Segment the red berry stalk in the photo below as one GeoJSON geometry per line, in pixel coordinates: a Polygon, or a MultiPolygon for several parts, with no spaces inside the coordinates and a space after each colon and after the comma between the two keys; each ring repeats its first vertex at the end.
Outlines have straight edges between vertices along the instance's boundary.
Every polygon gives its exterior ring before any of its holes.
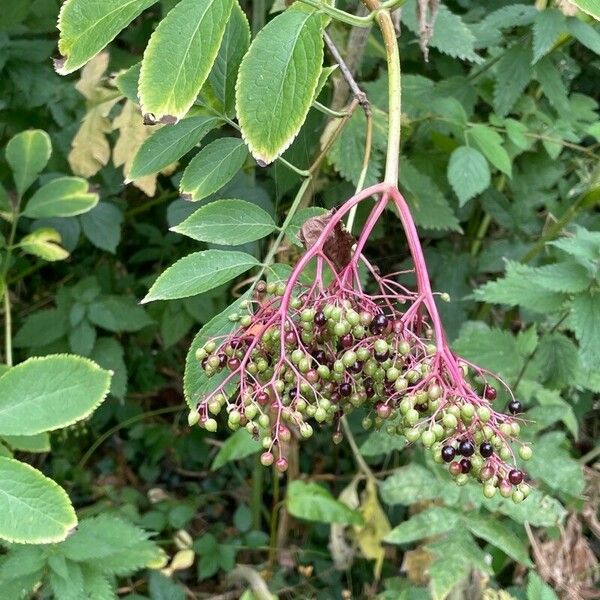
{"type": "MultiPolygon", "coordinates": [[[[303,230],[308,248],[285,283],[259,283],[245,315],[236,317],[241,325],[230,335],[209,341],[197,354],[207,375],[223,373],[224,379],[211,394],[200,400],[195,418],[210,430],[216,429],[215,415],[225,408],[230,429],[243,425],[263,443],[262,463],[285,471],[287,464],[285,445],[295,427],[302,437],[311,437],[314,423],[333,425],[335,442],[341,439],[340,418],[358,408],[366,412],[363,427],[385,427],[390,434],[403,434],[409,442],[421,441],[439,463],[449,463],[449,471],[460,485],[473,476],[483,483],[486,496],[499,492],[520,502],[529,491],[522,474],[515,466],[512,445],[519,432],[519,421],[514,415],[497,412],[491,405],[497,393],[489,380],[504,383],[488,372],[456,356],[448,346],[431,287],[421,246],[408,206],[396,187],[381,183],[356,194],[325,220],[313,218],[303,230]],[[399,212],[414,263],[417,287],[413,292],[398,283],[393,275],[382,276],[362,253],[373,227],[390,203],[399,212]],[[342,219],[355,205],[373,196],[378,198],[353,250],[342,227],[342,219]],[[372,279],[372,292],[364,289],[358,272],[362,264],[372,279]],[[316,276],[309,285],[300,282],[310,262],[314,260],[316,276]]],[[[519,413],[521,405],[511,395],[510,413],[519,413]]],[[[525,445],[519,451],[524,459],[532,453],[525,445]]]]}

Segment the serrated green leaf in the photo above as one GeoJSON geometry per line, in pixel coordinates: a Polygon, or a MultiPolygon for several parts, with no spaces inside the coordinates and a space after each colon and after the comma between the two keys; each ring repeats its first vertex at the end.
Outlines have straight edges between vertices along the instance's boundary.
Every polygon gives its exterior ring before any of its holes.
{"type": "Polygon", "coordinates": [[[508,118],[504,120],[507,135],[510,141],[521,150],[526,150],[530,148],[533,142],[531,138],[527,137],[528,130],[526,126],[519,122],[513,119],[508,118]]]}
{"type": "Polygon", "coordinates": [[[63,312],[57,309],[49,309],[36,312],[28,316],[21,328],[17,332],[13,341],[15,347],[22,348],[32,348],[44,346],[53,342],[64,336],[68,330],[68,324],[66,316],[63,312]]]}
{"type": "Polygon", "coordinates": [[[424,548],[432,553],[437,557],[427,571],[429,575],[431,596],[433,600],[444,600],[453,589],[470,574],[472,569],[477,568],[485,573],[490,571],[485,554],[479,547],[471,535],[463,528],[456,528],[444,538],[438,541],[429,544],[424,548]]]}
{"type": "Polygon", "coordinates": [[[130,297],[113,295],[102,297],[91,303],[88,309],[88,317],[93,324],[113,332],[133,332],[138,331],[154,323],[154,322],[142,307],[139,306],[134,298],[130,297]]]}
{"type": "Polygon", "coordinates": [[[464,524],[475,536],[484,540],[500,549],[511,558],[523,565],[528,566],[533,566],[525,546],[517,536],[506,526],[499,520],[491,520],[488,515],[479,515],[471,513],[463,520],[464,524]]]}
{"type": "Polygon", "coordinates": [[[469,200],[489,187],[491,179],[491,176],[488,164],[484,156],[478,151],[467,146],[460,146],[452,152],[448,166],[447,174],[448,180],[459,200],[460,205],[463,206],[469,200]]]}
{"type": "Polygon", "coordinates": [[[117,398],[124,399],[127,389],[127,368],[124,359],[124,350],[122,345],[114,338],[102,337],[97,339],[90,357],[104,369],[110,370],[114,372],[111,382],[110,393],[117,398]]]}
{"type": "Polygon", "coordinates": [[[214,94],[219,101],[225,114],[231,116],[235,113],[235,86],[239,69],[242,59],[250,46],[250,29],[247,18],[237,1],[235,1],[224,32],[222,41],[211,71],[208,77],[208,81],[214,94]]]}
{"type": "Polygon", "coordinates": [[[588,231],[582,227],[576,227],[574,236],[569,235],[550,242],[549,245],[556,247],[576,259],[578,263],[593,271],[596,263],[600,258],[600,232],[594,232],[588,231]]]}
{"type": "Polygon", "coordinates": [[[13,459],[0,457],[0,464],[0,533],[0,537],[10,542],[27,543],[48,543],[62,541],[77,524],[77,519],[66,492],[52,480],[30,466],[13,459]]]}
{"type": "Polygon", "coordinates": [[[108,577],[98,572],[93,566],[81,565],[81,568],[83,576],[83,585],[86,596],[89,600],[119,600],[115,590],[108,577]]]}
{"type": "Polygon", "coordinates": [[[181,0],[161,21],[152,35],[143,56],[140,74],[138,94],[143,114],[150,113],[159,121],[164,117],[179,119],[183,117],[192,106],[209,74],[218,52],[233,4],[233,0],[181,0]]]}
{"type": "Polygon", "coordinates": [[[541,313],[556,311],[560,309],[566,298],[564,294],[531,285],[530,278],[535,276],[538,269],[512,261],[507,261],[505,277],[487,283],[476,290],[474,295],[477,299],[492,303],[498,303],[513,306],[520,306],[541,313]]]}
{"type": "Polygon", "coordinates": [[[109,43],[134,19],[158,0],[103,0],[99,3],[95,0],[66,0],[62,6],[58,21],[58,27],[60,34],[58,45],[62,58],[55,63],[56,70],[60,75],[65,75],[78,69],[98,53],[109,43]]]}
{"type": "Polygon", "coordinates": [[[60,246],[62,239],[59,232],[54,229],[45,227],[36,230],[32,233],[25,236],[21,239],[19,245],[23,251],[48,261],[52,261],[63,260],[69,256],[69,252],[60,246]]]}
{"type": "Polygon", "coordinates": [[[510,177],[512,174],[512,169],[510,157],[504,148],[502,136],[488,126],[480,124],[476,124],[468,129],[466,133],[470,141],[473,141],[474,145],[480,150],[491,164],[510,177]]]}
{"type": "MultiPolygon", "coordinates": [[[[482,62],[481,58],[474,50],[475,37],[468,27],[458,15],[452,13],[443,3],[438,9],[432,36],[428,45],[450,56],[473,62],[482,62]]],[[[419,30],[419,24],[417,16],[416,1],[406,2],[402,9],[402,21],[413,33],[418,34],[419,30]]]]}
{"type": "Polygon", "coordinates": [[[581,10],[598,20],[600,20],[600,7],[596,0],[570,0],[571,3],[574,4],[581,10]]]}
{"type": "Polygon", "coordinates": [[[139,100],[137,95],[139,82],[139,76],[141,67],[141,63],[136,63],[127,69],[119,73],[114,80],[115,84],[119,90],[127,99],[136,104],[139,104],[139,100]]]}
{"type": "Polygon", "coordinates": [[[418,540],[435,536],[449,531],[455,527],[461,519],[459,513],[449,508],[435,506],[418,513],[394,528],[384,539],[385,542],[395,544],[406,544],[418,540]]]}
{"type": "Polygon", "coordinates": [[[148,539],[148,534],[141,529],[113,515],[105,514],[93,518],[82,520],[75,534],[69,537],[60,547],[62,554],[68,559],[77,563],[91,563],[100,573],[126,575],[144,567],[150,567],[164,561],[164,554],[157,545],[148,539]]]}
{"type": "Polygon", "coordinates": [[[213,202],[200,208],[184,221],[171,230],[199,241],[219,244],[238,245],[261,239],[274,231],[276,226],[272,218],[265,210],[254,204],[242,200],[232,199],[226,199],[213,202]]]}
{"type": "Polygon", "coordinates": [[[193,253],[179,260],[160,275],[150,289],[142,303],[160,300],[183,298],[203,293],[227,282],[251,268],[260,264],[257,259],[246,253],[234,251],[208,250],[200,252],[193,253]]]}
{"type": "Polygon", "coordinates": [[[129,173],[129,182],[145,176],[157,173],[166,167],[177,161],[199,143],[208,132],[217,126],[220,121],[218,117],[194,116],[182,120],[176,124],[161,128],[144,141],[134,157],[129,173]]]}
{"type": "Polygon", "coordinates": [[[400,435],[390,435],[385,431],[371,431],[360,445],[360,454],[367,457],[374,456],[378,456],[384,454],[388,454],[395,450],[405,450],[407,443],[406,439],[400,435]]]}
{"type": "Polygon", "coordinates": [[[533,55],[532,62],[535,63],[552,49],[558,38],[567,29],[565,16],[560,10],[549,8],[539,11],[535,18],[533,29],[533,55]]]}
{"type": "Polygon", "coordinates": [[[49,355],[51,356],[31,358],[11,369],[0,377],[0,435],[33,435],[67,426],[88,416],[103,402],[110,385],[111,374],[86,358],[69,355],[49,355]]]}
{"type": "Polygon", "coordinates": [[[51,140],[48,134],[42,130],[28,130],[15,135],[8,143],[6,147],[6,158],[12,170],[17,191],[20,196],[24,194],[48,163],[52,150],[51,140]]]}
{"type": "Polygon", "coordinates": [[[184,588],[177,584],[170,578],[157,571],[152,571],[149,576],[149,583],[148,588],[151,600],[186,600],[186,594],[184,588]]]}
{"type": "Polygon", "coordinates": [[[289,513],[298,518],[325,523],[338,523],[352,525],[363,525],[363,518],[359,512],[351,509],[340,501],[336,500],[326,488],[316,483],[296,480],[289,484],[286,497],[286,505],[289,513]]]}
{"type": "Polygon", "coordinates": [[[573,19],[569,19],[567,23],[569,31],[579,42],[596,54],[600,56],[600,34],[597,30],[589,24],[581,20],[575,18],[573,19]]]}
{"type": "MultiPolygon", "coordinates": [[[[366,118],[363,111],[355,111],[346,124],[327,154],[328,159],[343,178],[356,184],[361,172],[365,149],[366,131],[366,118]]],[[[383,155],[382,150],[385,146],[386,140],[385,131],[386,115],[380,111],[375,110],[373,114],[373,132],[372,151],[365,181],[366,185],[375,184],[379,179],[383,163],[383,155]]],[[[331,128],[337,128],[337,124],[332,121],[331,128]]]]}
{"type": "Polygon", "coordinates": [[[553,63],[551,58],[548,56],[541,59],[535,66],[535,77],[540,82],[543,91],[552,106],[561,114],[567,114],[571,111],[567,89],[564,84],[558,68],[553,63]]]}
{"type": "Polygon", "coordinates": [[[523,361],[519,351],[516,338],[508,331],[490,328],[480,322],[466,322],[461,329],[459,336],[453,345],[455,351],[468,360],[476,360],[478,365],[509,378],[516,376],[520,369],[523,361]]]}
{"type": "Polygon", "coordinates": [[[27,436],[2,436],[2,439],[10,446],[12,450],[33,453],[40,453],[49,452],[51,448],[50,443],[50,436],[46,431],[35,435],[27,436]]]}
{"type": "Polygon", "coordinates": [[[531,79],[532,71],[531,67],[532,55],[531,48],[526,44],[516,43],[505,52],[496,65],[496,82],[494,90],[494,109],[497,114],[501,116],[505,116],[509,113],[531,79]]]}
{"type": "Polygon", "coordinates": [[[593,281],[586,268],[576,263],[570,262],[561,262],[532,269],[529,270],[529,280],[530,284],[536,284],[544,288],[554,292],[573,293],[581,292],[587,289],[593,281]]]}
{"type": "Polygon", "coordinates": [[[549,386],[560,389],[573,382],[578,368],[578,357],[577,348],[573,342],[564,335],[558,332],[553,332],[543,336],[538,347],[537,356],[540,365],[540,369],[549,386]]]}
{"type": "Polygon", "coordinates": [[[269,164],[287,149],[298,133],[307,116],[321,73],[323,57],[322,24],[321,15],[292,7],[276,17],[262,29],[252,43],[240,66],[236,89],[236,109],[244,139],[254,157],[262,163],[269,164]]]}
{"type": "Polygon", "coordinates": [[[248,298],[248,294],[244,294],[222,312],[214,317],[200,329],[194,338],[187,354],[184,377],[184,397],[189,407],[194,408],[204,395],[219,385],[218,374],[211,378],[207,377],[204,370],[200,368],[198,361],[195,356],[196,351],[212,338],[225,334],[233,330],[236,324],[228,319],[229,315],[239,311],[241,302],[248,298]]]}
{"type": "Polygon", "coordinates": [[[398,504],[409,505],[419,501],[437,498],[441,490],[440,485],[432,473],[428,469],[416,464],[412,464],[407,466],[399,468],[382,483],[380,489],[382,498],[387,504],[392,505],[398,504]]]}
{"type": "Polygon", "coordinates": [[[211,465],[211,470],[217,470],[229,462],[242,459],[257,453],[261,450],[262,446],[259,440],[255,440],[245,429],[241,429],[230,435],[220,448],[211,465]]]}
{"type": "Polygon", "coordinates": [[[415,221],[417,225],[426,229],[460,231],[460,225],[449,203],[431,178],[417,169],[407,160],[402,160],[399,178],[400,184],[406,195],[406,199],[411,209],[415,221]]]}
{"type": "Polygon", "coordinates": [[[537,439],[533,448],[533,455],[527,464],[527,469],[532,477],[541,479],[557,492],[561,492],[573,496],[579,496],[584,492],[585,482],[582,466],[570,454],[565,448],[566,442],[565,433],[556,431],[546,434],[537,439]]]}
{"type": "Polygon", "coordinates": [[[116,206],[109,202],[99,202],[93,210],[81,216],[80,220],[83,232],[90,242],[96,247],[114,254],[120,242],[122,225],[124,218],[123,212],[116,206]]]}
{"type": "Polygon", "coordinates": [[[219,138],[200,150],[189,164],[184,173],[180,185],[180,192],[183,198],[194,201],[203,199],[220,189],[231,180],[242,167],[248,156],[248,152],[242,140],[238,138],[219,138]]]}
{"type": "Polygon", "coordinates": [[[527,600],[558,600],[558,597],[551,587],[544,582],[533,570],[530,570],[528,575],[527,592],[527,600]]]}
{"type": "Polygon", "coordinates": [[[576,336],[579,343],[581,360],[584,367],[591,368],[595,368],[600,360],[600,294],[588,293],[582,293],[574,298],[569,305],[571,313],[570,318],[570,324],[576,336]]]}
{"type": "Polygon", "coordinates": [[[40,546],[30,545],[13,545],[8,553],[3,556],[0,565],[0,586],[13,579],[37,573],[43,569],[46,564],[46,557],[44,551],[40,546]]]}
{"type": "Polygon", "coordinates": [[[28,202],[23,214],[30,218],[69,217],[86,213],[96,206],[99,200],[98,193],[90,190],[90,186],[86,180],[78,177],[62,177],[53,180],[37,190],[28,202]]]}

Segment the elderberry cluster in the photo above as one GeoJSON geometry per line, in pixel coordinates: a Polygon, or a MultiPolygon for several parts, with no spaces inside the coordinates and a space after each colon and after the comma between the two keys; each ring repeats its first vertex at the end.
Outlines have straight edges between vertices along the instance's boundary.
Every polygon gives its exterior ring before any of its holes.
{"type": "MultiPolygon", "coordinates": [[[[521,403],[511,399],[507,414],[495,412],[490,404],[497,395],[483,371],[451,355],[445,346],[439,347],[425,317],[419,315],[417,301],[406,291],[390,300],[390,294],[373,296],[341,286],[339,281],[322,290],[294,285],[292,294],[287,283],[257,283],[253,298],[242,303],[241,313],[229,316],[238,326],[232,334],[207,341],[195,354],[205,374],[220,381],[212,393],[201,399],[190,415],[190,425],[198,422],[211,432],[218,428],[216,417],[224,410],[231,431],[243,427],[263,444],[262,465],[274,465],[282,472],[287,469],[286,448],[294,427],[304,439],[312,436],[314,425],[332,425],[334,442],[342,440],[340,418],[358,408],[367,412],[362,421],[363,428],[384,428],[390,434],[401,434],[410,442],[420,441],[439,464],[448,463],[449,471],[459,485],[474,477],[482,483],[484,496],[491,497],[497,492],[520,503],[530,493],[522,472],[515,467],[511,443],[521,430],[516,415],[522,412],[521,403]],[[412,302],[413,309],[400,310],[407,301],[412,302]]],[[[531,457],[531,449],[523,444],[518,451],[523,460],[531,457]]]]}

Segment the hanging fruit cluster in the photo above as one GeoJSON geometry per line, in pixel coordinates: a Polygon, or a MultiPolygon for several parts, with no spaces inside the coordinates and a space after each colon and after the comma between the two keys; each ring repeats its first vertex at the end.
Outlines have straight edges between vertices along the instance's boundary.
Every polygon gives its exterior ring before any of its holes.
{"type": "MultiPolygon", "coordinates": [[[[242,426],[263,443],[262,463],[266,466],[273,464],[282,472],[287,469],[286,446],[295,428],[303,438],[310,438],[315,426],[331,425],[335,442],[342,441],[340,419],[357,408],[364,410],[363,428],[384,428],[391,435],[401,434],[410,442],[420,441],[438,463],[445,463],[459,485],[474,477],[483,484],[483,493],[491,498],[497,491],[519,503],[530,492],[523,473],[516,468],[513,447],[520,430],[521,403],[511,396],[506,413],[497,412],[491,407],[497,393],[491,382],[503,383],[486,371],[453,355],[447,344],[434,301],[416,232],[403,198],[395,188],[380,184],[350,199],[335,214],[309,221],[302,231],[307,250],[287,281],[276,283],[257,282],[252,298],[241,303],[241,313],[230,316],[238,326],[231,334],[207,341],[195,354],[206,376],[220,380],[213,392],[202,398],[190,416],[190,424],[199,423],[209,431],[217,430],[217,415],[226,412],[228,428],[235,430],[242,426]],[[391,200],[400,213],[416,267],[417,292],[405,288],[392,275],[381,276],[361,252],[373,227],[391,200]],[[352,239],[342,228],[341,219],[355,204],[377,193],[381,194],[358,240],[352,239]],[[373,279],[375,292],[364,292],[358,273],[361,263],[373,279]],[[300,274],[314,258],[316,275],[311,285],[299,284],[300,274]],[[324,270],[328,271],[332,282],[324,284],[324,270]]],[[[529,446],[520,445],[518,452],[524,461],[532,455],[529,446]]]]}

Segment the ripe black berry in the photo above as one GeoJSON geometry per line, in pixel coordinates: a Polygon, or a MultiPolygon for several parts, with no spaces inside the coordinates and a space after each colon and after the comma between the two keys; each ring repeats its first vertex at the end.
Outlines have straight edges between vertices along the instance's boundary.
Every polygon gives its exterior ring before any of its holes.
{"type": "Polygon", "coordinates": [[[456,454],[455,449],[451,446],[444,446],[441,451],[441,454],[442,458],[445,462],[450,463],[454,458],[456,454]]]}
{"type": "Polygon", "coordinates": [[[507,407],[509,412],[513,414],[516,414],[522,412],[522,405],[520,401],[516,400],[512,400],[508,403],[507,407]]]}
{"type": "Polygon", "coordinates": [[[472,442],[468,440],[464,440],[459,443],[458,451],[462,456],[468,457],[474,454],[475,448],[472,442]]]}
{"type": "Polygon", "coordinates": [[[298,393],[298,392],[297,388],[291,388],[288,393],[290,399],[293,400],[297,397],[298,393]]]}
{"type": "Polygon", "coordinates": [[[496,390],[491,386],[487,384],[486,384],[484,388],[484,396],[487,400],[491,401],[495,400],[496,396],[496,390]]]}
{"type": "Polygon", "coordinates": [[[470,460],[466,458],[463,458],[460,462],[460,464],[461,472],[466,474],[467,472],[468,474],[471,469],[472,465],[470,460]]]}
{"type": "Polygon", "coordinates": [[[509,472],[508,477],[509,480],[511,484],[516,485],[520,484],[523,480],[523,474],[520,470],[514,469],[509,472]]]}
{"type": "Polygon", "coordinates": [[[341,337],[339,341],[342,348],[346,349],[351,347],[354,343],[354,339],[352,335],[353,334],[346,334],[341,337]]]}
{"type": "Polygon", "coordinates": [[[341,396],[346,397],[350,396],[352,392],[352,388],[351,384],[346,382],[347,383],[342,383],[339,387],[339,392],[341,396]]]}
{"type": "Polygon", "coordinates": [[[318,326],[324,326],[327,320],[323,312],[319,311],[315,314],[314,319],[314,323],[318,326]]]}
{"type": "Polygon", "coordinates": [[[360,361],[356,361],[354,364],[349,367],[348,368],[349,371],[355,374],[357,374],[361,372],[363,367],[363,363],[360,361]]]}
{"type": "Polygon", "coordinates": [[[389,351],[387,351],[383,353],[374,352],[374,359],[381,363],[385,362],[389,357],[389,351]]]}
{"type": "Polygon", "coordinates": [[[316,350],[313,354],[313,358],[316,362],[316,363],[320,365],[324,365],[327,364],[327,356],[324,350],[316,350]]]}
{"type": "Polygon", "coordinates": [[[483,442],[480,446],[480,455],[485,458],[492,456],[494,449],[492,444],[488,442],[483,442]]]}
{"type": "Polygon", "coordinates": [[[220,353],[218,356],[219,360],[219,365],[220,367],[224,367],[227,363],[227,357],[224,353],[220,353]]]}

